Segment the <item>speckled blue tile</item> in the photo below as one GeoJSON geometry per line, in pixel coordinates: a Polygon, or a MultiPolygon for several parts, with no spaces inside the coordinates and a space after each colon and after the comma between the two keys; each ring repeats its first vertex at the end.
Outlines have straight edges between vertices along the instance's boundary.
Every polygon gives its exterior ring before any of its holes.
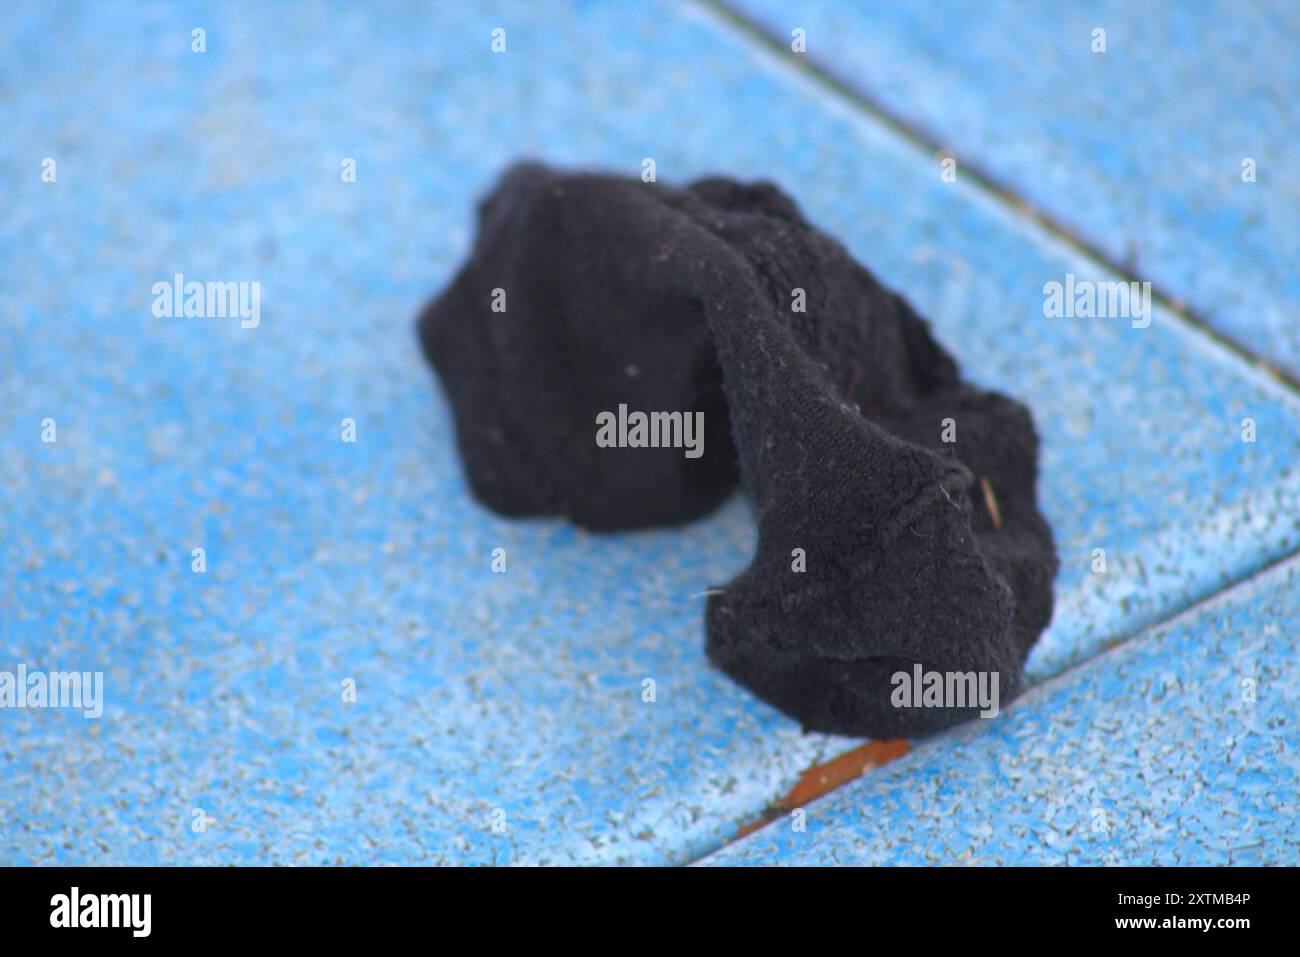
{"type": "Polygon", "coordinates": [[[791,820],[777,822],[707,858],[709,865],[796,864],[1283,865],[1300,864],[1300,654],[1300,561],[1293,560],[1027,693],[997,718],[968,725],[806,807],[800,832],[791,820]]]}
{"type": "Polygon", "coordinates": [[[1290,0],[1207,0],[1203,2],[1099,0],[1065,4],[1048,3],[881,0],[869,4],[816,0],[723,0],[788,47],[795,29],[804,30],[805,55],[951,152],[960,161],[977,166],[1116,261],[1154,281],[1230,337],[1293,375],[1300,376],[1300,194],[1293,185],[1300,162],[1300,117],[1293,104],[1300,85],[1300,6],[1290,0]],[[1105,52],[1094,52],[1094,30],[1104,30],[1105,52]],[[1253,182],[1243,181],[1246,160],[1253,161],[1253,182]]]}
{"type": "Polygon", "coordinates": [[[556,521],[505,522],[472,503],[459,471],[446,408],[415,349],[410,319],[468,249],[474,200],[505,163],[523,154],[638,173],[648,155],[666,180],[715,171],[772,177],[927,313],[976,378],[1027,399],[1044,435],[1043,499],[1061,545],[1060,612],[1032,665],[1044,677],[1300,545],[1300,411],[1294,398],[1163,313],[1145,330],[1110,321],[1043,319],[1042,282],[1089,265],[973,188],[937,181],[930,158],[807,82],[705,11],[606,4],[340,7],[334,4],[66,6],[16,3],[0,19],[0,178],[0,665],[104,671],[107,703],[98,722],[52,711],[0,711],[0,862],[135,863],[688,861],[718,846],[814,763],[845,749],[845,740],[808,735],[707,667],[699,594],[746,566],[755,532],[742,500],[685,530],[595,537],[556,521]],[[194,280],[261,282],[261,322],[153,317],[151,286],[179,272],[194,280]],[[1258,441],[1241,443],[1239,421],[1256,419],[1258,441]],[[207,29],[207,53],[190,52],[193,28],[207,29]],[[207,573],[191,572],[192,548],[207,549],[207,573]],[[1093,549],[1107,549],[1106,574],[1089,571],[1093,549]],[[493,28],[506,29],[507,53],[490,52],[493,28]],[[57,159],[57,181],[40,181],[43,158],[57,159]],[[57,420],[57,443],[41,442],[43,419],[57,420]],[[357,442],[340,441],[342,420],[355,419],[357,442]],[[493,549],[506,549],[506,572],[491,572],[493,549]],[[356,183],[339,178],[347,157],[357,160],[356,183]]]}

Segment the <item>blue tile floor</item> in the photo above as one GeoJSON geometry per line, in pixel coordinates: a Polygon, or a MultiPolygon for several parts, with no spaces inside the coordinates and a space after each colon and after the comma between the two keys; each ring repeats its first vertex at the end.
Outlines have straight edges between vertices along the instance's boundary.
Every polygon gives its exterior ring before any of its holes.
{"type": "Polygon", "coordinates": [[[976,721],[868,775],[706,859],[708,864],[1003,865],[1205,865],[1294,863],[1300,856],[1300,755],[1294,746],[1300,702],[1300,661],[1293,646],[1300,619],[1300,560],[1292,560],[1028,692],[995,719],[976,721]]]}
{"type": "Polygon", "coordinates": [[[915,3],[887,0],[864,4],[818,0],[729,0],[737,12],[786,44],[796,29],[802,30],[806,56],[854,91],[957,159],[1016,194],[1105,256],[1155,283],[1226,335],[1294,378],[1300,378],[1300,272],[1300,193],[1293,184],[1300,153],[1293,96],[1300,83],[1300,6],[1290,0],[1200,0],[1194,3],[1094,0],[1066,5],[999,0],[975,5],[956,0],[915,3]]]}
{"type": "MultiPolygon", "coordinates": [[[[772,179],[925,313],[974,378],[1028,401],[1044,439],[1041,496],[1062,553],[1055,620],[1029,663],[1036,688],[1001,718],[927,741],[915,755],[811,806],[802,860],[883,859],[896,852],[862,838],[855,810],[882,807],[880,780],[906,791],[915,851],[941,859],[1048,860],[1025,797],[1105,809],[1112,830],[1079,844],[1078,860],[1142,853],[1165,862],[1245,860],[1244,820],[1266,843],[1255,859],[1294,862],[1295,723],[1271,725],[1294,697],[1295,614],[1245,580],[1300,550],[1300,398],[1286,383],[1162,305],[1150,321],[1044,318],[1043,283],[1117,275],[975,179],[944,182],[934,155],[709,4],[278,5],[108,3],[74,9],[20,1],[0,21],[0,495],[0,666],[105,672],[105,708],[98,720],[56,710],[0,710],[0,863],[690,863],[718,851],[813,767],[861,744],[800,729],[714,672],[703,658],[702,593],[747,565],[756,531],[741,498],[685,530],[596,537],[558,521],[505,521],[477,507],[464,488],[444,400],[416,351],[410,321],[468,250],[476,197],[518,156],[638,174],[647,156],[671,182],[711,172],[772,179]],[[260,322],[154,316],[152,286],[179,273],[193,280],[260,282],[260,322]],[[1166,620],[1207,599],[1248,607],[1250,660],[1230,653],[1228,626],[1186,617],[1163,639],[1166,620]],[[1236,673],[1259,678],[1255,709],[1197,710],[1236,673]],[[1185,785],[1181,817],[1145,792],[1144,767],[1185,785]],[[1093,789],[1080,792],[1052,736],[1073,736],[1076,763],[1094,757],[1093,789]],[[1202,675],[1194,694],[1153,694],[1142,664],[1160,674],[1202,675]],[[1004,796],[1007,832],[999,816],[955,805],[975,790],[1004,796]],[[1120,755],[1101,760],[1088,743],[1096,728],[1115,727],[1120,755]],[[934,764],[966,772],[959,792],[933,788],[934,764]],[[1187,753],[1158,753],[1141,729],[1158,728],[1187,753]],[[951,829],[987,826],[993,835],[958,842],[951,829]],[[1168,830],[1139,853],[1142,826],[1168,830]],[[1027,782],[1008,791],[1000,761],[1027,782]],[[1241,742],[1219,765],[1227,735],[1241,742]]],[[[1288,260],[1260,222],[1274,259],[1257,262],[1249,293],[1285,310],[1295,304],[1269,277],[1288,260]]],[[[722,860],[779,856],[781,820],[732,846],[722,860]]],[[[1199,256],[1199,238],[1165,259],[1160,281],[1177,292],[1199,256]]],[[[1261,144],[1294,143],[1286,122],[1261,108],[1253,122],[1261,144]]],[[[1048,818],[1066,860],[1079,831],[1048,818]]]]}

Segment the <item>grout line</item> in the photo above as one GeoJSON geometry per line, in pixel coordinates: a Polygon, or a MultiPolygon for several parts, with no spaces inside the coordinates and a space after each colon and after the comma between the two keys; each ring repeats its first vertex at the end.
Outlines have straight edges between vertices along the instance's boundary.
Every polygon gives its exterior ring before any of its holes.
{"type": "MultiPolygon", "coordinates": [[[[1111,644],[1036,683],[1027,686],[1008,706],[1060,683],[1083,668],[1127,646],[1142,634],[1172,625],[1180,619],[1196,614],[1227,595],[1244,589],[1300,557],[1300,546],[1297,547],[1238,579],[1232,581],[1204,596],[1174,610],[1154,621],[1120,633],[1111,644]]],[[[780,818],[773,818],[741,830],[717,847],[688,863],[694,864],[732,845],[762,833],[780,818]]],[[[910,744],[918,744],[888,763],[902,763],[906,759],[933,750],[922,746],[938,741],[955,728],[950,728],[910,744]]],[[[835,792],[852,785],[880,767],[883,763],[820,792],[808,803],[815,804],[835,792]]],[[[825,763],[830,764],[855,752],[850,750],[825,763]]]]}
{"type": "MultiPolygon", "coordinates": [[[[846,82],[808,56],[795,54],[756,20],[731,6],[733,0],[693,0],[745,37],[828,90],[843,102],[865,113],[929,156],[946,148],[921,127],[882,105],[876,98],[846,82]]],[[[974,182],[976,186],[1030,220],[1076,252],[1129,281],[1143,281],[1140,276],[1118,262],[1092,243],[1079,237],[1045,211],[1041,211],[985,170],[962,160],[963,175],[974,182]]],[[[1152,282],[1152,296],[1158,304],[1250,367],[1255,368],[1295,394],[1300,394],[1300,379],[1280,369],[1235,340],[1212,327],[1207,320],[1152,282]]],[[[1205,596],[1148,622],[1117,633],[1107,647],[1024,690],[1048,683],[1151,628],[1159,626],[1189,610],[1239,586],[1279,564],[1300,555],[1300,545],[1254,572],[1233,580],[1205,596]]]]}
{"type": "Polygon", "coordinates": [[[1172,625],[1179,619],[1201,612],[1214,603],[1236,592],[1254,585],[1261,579],[1276,572],[1282,567],[1300,558],[1300,544],[1288,551],[1201,597],[1192,600],[1146,624],[1119,632],[1110,643],[1094,654],[1073,663],[1060,671],[1024,688],[1021,695],[1053,684],[1062,678],[1103,657],[1116,651],[1144,633],[1172,625]]]}
{"type": "MultiPolygon", "coordinates": [[[[1127,281],[1151,281],[1151,296],[1156,303],[1245,363],[1260,370],[1296,394],[1300,394],[1300,378],[1274,365],[1235,338],[1216,329],[1206,318],[1152,280],[1144,280],[1141,275],[1113,258],[1099,246],[1080,236],[1055,217],[1033,205],[995,175],[984,170],[981,166],[962,159],[963,177],[1086,258],[1127,281]]],[[[754,19],[733,7],[730,0],[691,0],[696,4],[708,10],[743,36],[802,73],[857,110],[866,114],[928,156],[949,149],[923,128],[885,106],[875,97],[839,78],[831,70],[805,55],[796,55],[754,19]]]]}
{"type": "MultiPolygon", "coordinates": [[[[963,178],[1039,227],[1072,250],[1127,281],[1150,281],[1152,298],[1160,306],[1247,365],[1259,370],[1293,393],[1300,394],[1300,379],[1276,366],[1234,338],[1214,328],[1206,318],[1152,280],[1143,280],[1140,275],[1045,211],[1038,208],[982,166],[962,160],[963,178]]],[[[941,142],[918,125],[889,109],[873,96],[836,76],[831,70],[807,56],[797,56],[753,18],[731,6],[731,0],[692,0],[745,38],[805,76],[853,108],[871,118],[928,156],[946,149],[941,142]]],[[[1300,545],[1257,569],[1155,619],[1115,634],[1107,646],[1024,689],[1024,695],[1051,685],[1124,646],[1142,634],[1167,625],[1244,587],[1300,556],[1300,545]]],[[[690,859],[688,867],[751,835],[765,831],[771,821],[749,831],[729,837],[718,846],[690,859]]],[[[813,800],[818,801],[866,776],[861,774],[824,791],[813,800]]],[[[943,733],[924,740],[936,740],[943,733]]]]}

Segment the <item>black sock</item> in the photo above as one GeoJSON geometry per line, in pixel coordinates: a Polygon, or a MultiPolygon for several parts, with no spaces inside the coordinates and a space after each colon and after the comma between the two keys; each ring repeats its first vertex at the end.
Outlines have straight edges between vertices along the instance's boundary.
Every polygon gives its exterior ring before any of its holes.
{"type": "Polygon", "coordinates": [[[612,177],[560,174],[530,163],[514,167],[481,206],[479,234],[470,262],[420,318],[420,338],[450,397],[470,485],[482,502],[508,515],[563,514],[591,528],[610,529],[685,522],[715,508],[741,476],[759,516],[759,546],[752,566],[708,601],[708,655],[726,673],[813,729],[885,737],[923,733],[970,718],[979,708],[897,706],[895,674],[922,672],[997,674],[1002,702],[1016,694],[1027,652],[1050,619],[1056,560],[1051,533],[1035,502],[1037,440],[1029,413],[1012,399],[962,383],[956,364],[906,302],[883,287],[837,243],[805,223],[793,203],[773,187],[710,178],[681,191],[612,177]],[[681,448],[601,448],[596,444],[597,415],[623,405],[632,410],[704,412],[703,455],[688,459],[681,448]]]}

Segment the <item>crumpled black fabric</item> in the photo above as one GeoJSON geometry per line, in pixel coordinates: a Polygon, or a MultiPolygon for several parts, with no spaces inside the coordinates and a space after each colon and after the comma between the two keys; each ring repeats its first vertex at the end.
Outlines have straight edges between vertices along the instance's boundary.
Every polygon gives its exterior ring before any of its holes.
{"type": "Polygon", "coordinates": [[[419,337],[449,396],[469,486],[483,503],[506,516],[558,514],[597,530],[684,523],[710,511],[742,481],[758,516],[758,547],[750,568],[708,598],[707,656],[727,674],[810,729],[876,737],[916,736],[971,718],[979,709],[895,707],[891,676],[898,672],[997,672],[1002,706],[1017,693],[1028,651],[1050,619],[1057,559],[1049,526],[1036,506],[1037,438],[1029,411],[1008,397],[963,383],[956,363],[933,338],[925,321],[833,240],[806,223],[792,201],[771,185],[711,178],[677,189],[609,176],[563,173],[532,163],[513,166],[479,207],[478,236],[471,256],[451,284],[419,317],[419,337]],[[704,411],[704,454],[691,460],[678,448],[599,448],[595,416],[622,403],[635,410],[704,411]],[[794,311],[795,290],[802,290],[806,312],[794,311]],[[943,441],[946,418],[957,441],[943,441]]]}

